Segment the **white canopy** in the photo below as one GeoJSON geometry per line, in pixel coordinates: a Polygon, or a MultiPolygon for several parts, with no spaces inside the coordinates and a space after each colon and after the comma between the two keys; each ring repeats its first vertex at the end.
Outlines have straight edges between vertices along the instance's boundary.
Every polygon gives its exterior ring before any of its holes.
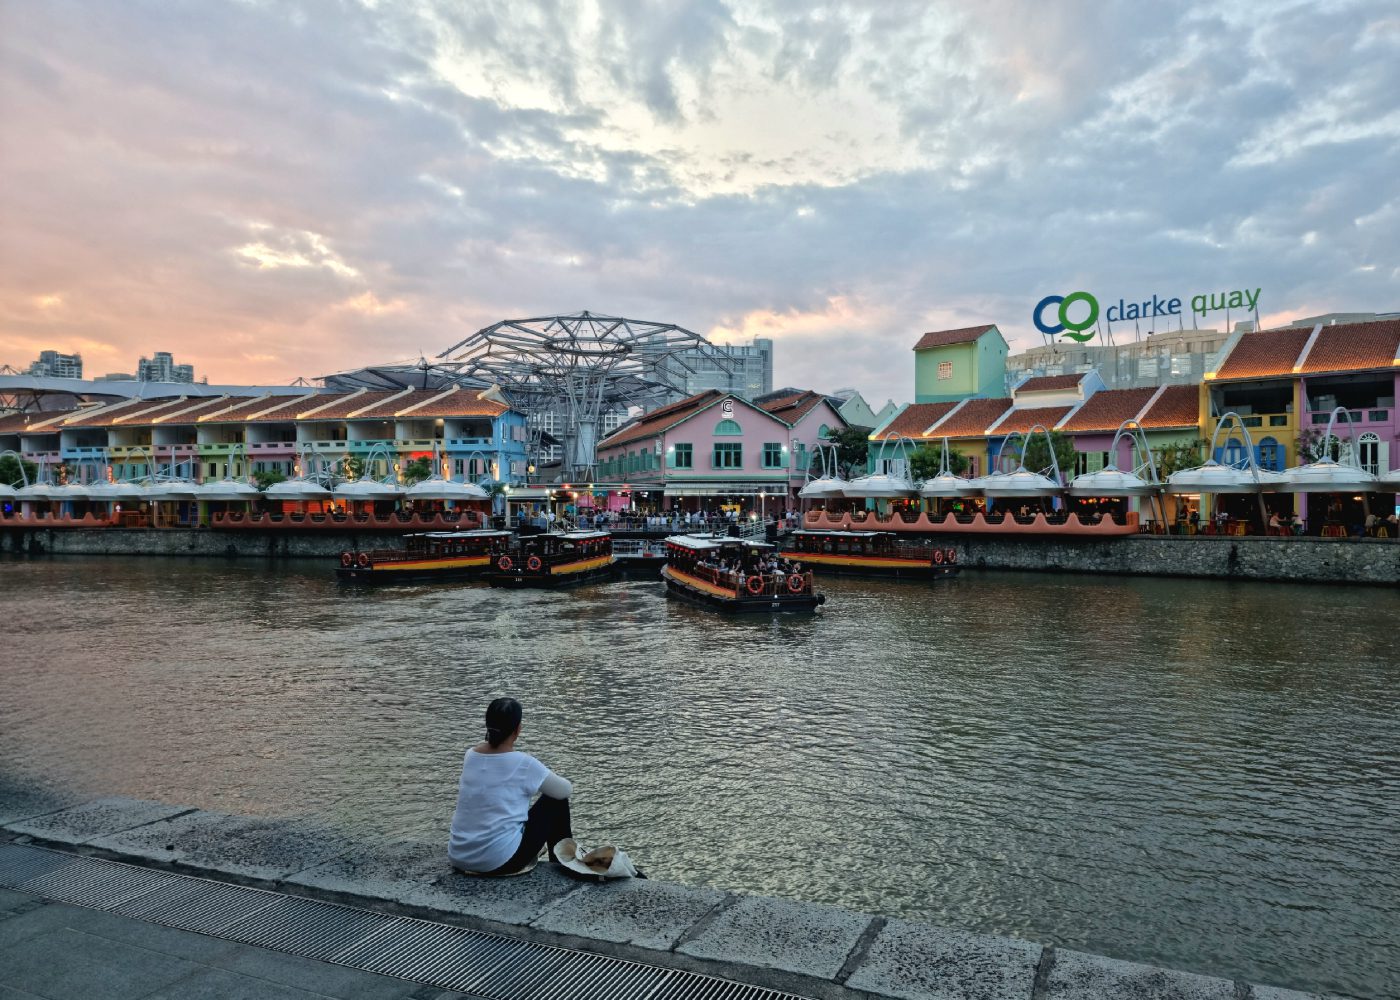
{"type": "Polygon", "coordinates": [[[842,496],[853,498],[896,498],[913,497],[918,495],[912,483],[906,479],[894,477],[883,473],[875,473],[855,479],[843,486],[842,496]]]}
{"type": "Polygon", "coordinates": [[[486,490],[477,485],[436,478],[430,478],[407,489],[407,498],[414,500],[433,500],[456,501],[487,500],[490,496],[486,490]]]}
{"type": "Polygon", "coordinates": [[[115,481],[117,482],[98,482],[87,487],[88,496],[93,500],[101,502],[113,502],[127,500],[141,500],[146,498],[148,494],[147,489],[141,485],[133,482],[115,481]]]}
{"type": "Polygon", "coordinates": [[[23,501],[48,500],[52,498],[54,488],[51,484],[39,483],[34,483],[19,489],[15,492],[16,498],[23,501]]]}
{"type": "Polygon", "coordinates": [[[380,482],[372,479],[363,478],[336,485],[331,492],[335,498],[350,501],[369,501],[398,498],[404,495],[405,491],[401,485],[380,482]]]}
{"type": "Polygon", "coordinates": [[[1150,496],[1159,488],[1135,474],[1119,470],[1113,466],[1108,466],[1100,471],[1077,476],[1070,483],[1069,492],[1071,496],[1080,497],[1125,496],[1150,496]]]}
{"type": "Polygon", "coordinates": [[[57,502],[72,501],[76,500],[80,501],[89,499],[89,488],[78,483],[68,483],[49,487],[48,498],[53,501],[57,502]]]}
{"type": "Polygon", "coordinates": [[[1354,466],[1340,464],[1328,456],[1319,461],[1286,470],[1282,475],[1284,491],[1296,493],[1324,493],[1363,492],[1375,489],[1379,482],[1378,477],[1354,466]]]}
{"type": "Polygon", "coordinates": [[[157,482],[145,489],[146,498],[155,501],[181,501],[197,499],[198,493],[198,484],[188,480],[166,480],[157,482]]]}
{"type": "Polygon", "coordinates": [[[1280,474],[1262,470],[1254,471],[1221,465],[1212,459],[1199,467],[1174,473],[1168,477],[1167,492],[1175,494],[1216,493],[1253,493],[1265,488],[1278,488],[1284,480],[1280,474]]]}
{"type": "Polygon", "coordinates": [[[813,499],[820,499],[841,498],[846,495],[845,490],[849,484],[842,479],[824,476],[807,482],[799,491],[798,496],[802,498],[813,499]]]}
{"type": "Polygon", "coordinates": [[[0,499],[7,499],[16,498],[17,492],[15,488],[7,484],[0,483],[0,499]]]}
{"type": "Polygon", "coordinates": [[[981,491],[974,484],[974,480],[957,476],[949,472],[944,472],[924,482],[919,490],[920,496],[930,498],[957,498],[977,495],[981,491]]]}
{"type": "Polygon", "coordinates": [[[1039,498],[1055,496],[1065,491],[1061,486],[1043,474],[1031,472],[1023,467],[1018,467],[1015,471],[1008,473],[997,473],[970,481],[988,498],[1039,498]]]}
{"type": "Polygon", "coordinates": [[[303,478],[294,478],[270,485],[264,492],[269,499],[289,501],[328,500],[332,495],[330,491],[314,481],[303,478]]]}
{"type": "Polygon", "coordinates": [[[1377,483],[1382,489],[1390,491],[1400,492],[1400,468],[1396,468],[1378,477],[1377,483]]]}
{"type": "Polygon", "coordinates": [[[262,495],[257,487],[245,481],[232,478],[226,478],[216,481],[207,481],[195,487],[197,499],[205,501],[250,501],[262,495]]]}

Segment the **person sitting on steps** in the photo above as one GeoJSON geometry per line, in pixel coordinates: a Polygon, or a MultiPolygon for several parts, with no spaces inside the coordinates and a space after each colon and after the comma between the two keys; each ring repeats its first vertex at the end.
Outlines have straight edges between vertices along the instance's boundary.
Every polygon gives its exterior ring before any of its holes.
{"type": "Polygon", "coordinates": [[[491,702],[486,711],[486,739],[468,750],[464,756],[456,807],[451,826],[448,855],[452,866],[466,873],[498,876],[516,874],[533,866],[542,848],[548,848],[548,859],[556,860],[553,849],[560,840],[572,837],[569,801],[572,785],[532,756],[514,748],[521,732],[522,706],[513,698],[500,698],[491,702]]]}

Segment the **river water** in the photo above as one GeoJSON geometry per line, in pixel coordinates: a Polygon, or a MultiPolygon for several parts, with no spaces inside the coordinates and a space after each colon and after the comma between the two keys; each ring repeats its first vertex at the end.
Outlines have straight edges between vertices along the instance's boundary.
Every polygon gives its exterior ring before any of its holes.
{"type": "Polygon", "coordinates": [[[526,707],[522,746],[575,782],[575,831],[623,844],[654,878],[811,900],[1264,983],[1364,997],[1400,995],[1400,592],[1276,585],[983,573],[940,584],[823,581],[830,601],[817,617],[735,621],[665,599],[660,582],[631,580],[560,593],[505,592],[471,584],[359,590],[337,586],[328,564],[59,558],[0,562],[0,603],[8,648],[0,659],[0,765],[6,778],[101,794],[125,794],[232,812],[313,816],[371,836],[445,837],[463,748],[479,738],[481,710],[493,696],[516,695],[526,707]]]}

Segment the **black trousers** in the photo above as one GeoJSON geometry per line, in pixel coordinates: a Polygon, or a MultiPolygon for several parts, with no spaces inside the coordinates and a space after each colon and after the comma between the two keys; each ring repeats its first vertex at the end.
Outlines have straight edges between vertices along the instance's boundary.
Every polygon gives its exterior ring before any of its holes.
{"type": "Polygon", "coordinates": [[[561,840],[572,837],[569,803],[567,799],[555,799],[542,794],[530,808],[519,847],[509,860],[488,875],[503,875],[518,872],[534,862],[543,847],[549,846],[549,859],[554,861],[553,846],[561,840]]]}

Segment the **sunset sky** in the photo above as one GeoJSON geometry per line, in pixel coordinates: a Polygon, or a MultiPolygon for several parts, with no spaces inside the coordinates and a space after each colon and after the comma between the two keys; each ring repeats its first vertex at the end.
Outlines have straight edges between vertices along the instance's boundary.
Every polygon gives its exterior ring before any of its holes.
{"type": "Polygon", "coordinates": [[[0,0],[0,361],[23,367],[44,347],[82,353],[88,375],[133,370],[138,355],[165,348],[214,382],[274,382],[437,352],[498,319],[587,310],[679,324],[723,342],[776,339],[776,383],[828,390],[853,384],[877,403],[912,395],[911,346],[923,330],[995,321],[1017,348],[1041,342],[1029,314],[1042,295],[1085,289],[1111,300],[1259,288],[1266,323],[1318,312],[1400,310],[1400,10],[1393,1],[1204,3],[1008,0],[975,3],[643,2],[229,2],[0,0]]]}

